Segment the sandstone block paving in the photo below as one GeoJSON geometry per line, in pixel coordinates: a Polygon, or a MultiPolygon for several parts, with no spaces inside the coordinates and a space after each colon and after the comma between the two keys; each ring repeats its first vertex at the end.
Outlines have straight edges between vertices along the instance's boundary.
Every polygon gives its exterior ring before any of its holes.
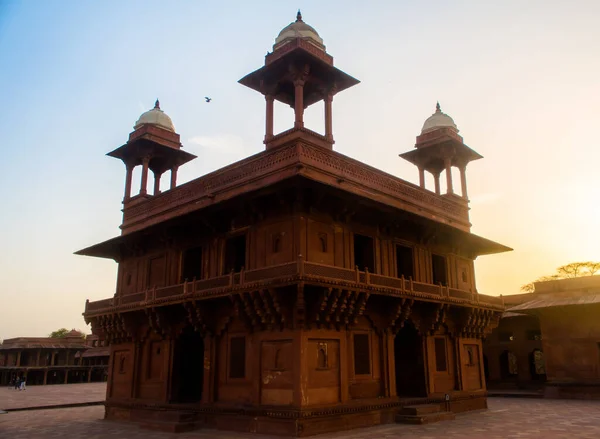
{"type": "Polygon", "coordinates": [[[14,388],[4,386],[0,388],[0,410],[12,410],[24,408],[41,407],[69,404],[88,403],[93,402],[104,401],[106,397],[106,383],[86,383],[84,384],[63,384],[40,386],[28,386],[25,391],[14,390],[14,388]]]}
{"type": "MultiPolygon", "coordinates": [[[[426,425],[390,424],[371,428],[314,436],[319,439],[372,439],[376,438],[393,439],[438,439],[481,438],[485,439],[508,438],[570,438],[595,439],[600,438],[600,401],[590,401],[516,399],[509,398],[489,398],[489,410],[458,415],[455,420],[426,425]]],[[[174,434],[144,430],[132,424],[107,421],[102,419],[104,411],[102,405],[76,408],[20,411],[0,415],[0,436],[13,439],[62,438],[77,439],[116,438],[171,439],[175,438],[222,439],[270,439],[274,437],[209,430],[200,430],[188,433],[174,434]]]]}

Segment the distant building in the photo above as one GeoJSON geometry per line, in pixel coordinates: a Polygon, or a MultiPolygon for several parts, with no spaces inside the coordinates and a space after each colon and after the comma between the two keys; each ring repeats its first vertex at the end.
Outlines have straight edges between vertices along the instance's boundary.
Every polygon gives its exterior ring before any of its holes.
{"type": "MultiPolygon", "coordinates": [[[[318,33],[299,16],[281,31],[263,66],[239,82],[265,96],[265,151],[177,187],[177,168],[196,157],[182,150],[179,135],[158,103],[140,117],[126,143],[108,154],[125,162],[126,172],[122,235],[82,250],[78,254],[113,259],[119,263],[116,295],[86,304],[84,316],[95,334],[110,342],[111,357],[106,406],[106,418],[136,420],[151,427],[179,430],[208,426],[231,430],[298,436],[391,422],[420,420],[416,413],[475,410],[487,407],[481,340],[498,321],[504,308],[500,298],[479,294],[475,286],[474,258],[511,249],[471,233],[466,178],[466,164],[482,157],[464,143],[452,118],[438,108],[425,122],[413,149],[400,155],[419,169],[419,186],[335,152],[332,125],[333,96],[359,83],[335,66],[318,33]],[[295,125],[282,133],[273,133],[274,101],[293,107],[295,125]],[[306,106],[324,103],[324,135],[305,128],[303,116],[306,106]],[[133,168],[142,166],[140,192],[132,195],[133,168]],[[168,171],[171,177],[169,190],[161,191],[161,176],[168,171]],[[460,172],[460,188],[453,189],[452,170],[460,172]],[[433,175],[432,190],[425,189],[425,172],[433,175]],[[154,176],[153,191],[147,190],[150,171],[154,176]],[[446,190],[441,191],[440,176],[445,176],[446,190]],[[404,407],[414,404],[433,404],[424,408],[404,407]]],[[[452,413],[434,413],[436,419],[451,417],[452,413]]]]}
{"type": "Polygon", "coordinates": [[[484,342],[484,351],[490,387],[544,388],[544,394],[549,397],[600,398],[600,276],[588,276],[577,278],[536,282],[534,292],[503,297],[507,308],[499,325],[484,342]]]}
{"type": "Polygon", "coordinates": [[[17,377],[25,377],[28,385],[58,384],[106,381],[109,355],[108,347],[104,346],[97,336],[91,335],[84,339],[78,331],[73,330],[62,338],[38,337],[21,337],[4,340],[0,347],[0,385],[7,385],[17,377]]]}

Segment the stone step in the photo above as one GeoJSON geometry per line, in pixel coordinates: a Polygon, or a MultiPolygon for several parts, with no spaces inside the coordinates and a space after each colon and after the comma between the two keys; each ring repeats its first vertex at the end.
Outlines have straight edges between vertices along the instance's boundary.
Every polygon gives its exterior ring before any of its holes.
{"type": "Polygon", "coordinates": [[[439,404],[424,404],[420,405],[415,405],[407,406],[403,407],[399,414],[403,415],[407,415],[411,416],[428,414],[435,413],[443,411],[439,404]]]}
{"type": "Polygon", "coordinates": [[[454,413],[450,412],[438,412],[436,413],[432,413],[420,415],[408,415],[398,414],[395,419],[396,423],[413,424],[427,424],[441,421],[452,420],[456,419],[454,413]]]}
{"type": "Polygon", "coordinates": [[[148,430],[159,431],[173,433],[177,433],[186,432],[199,429],[203,426],[203,423],[198,421],[180,422],[156,421],[144,421],[139,423],[140,428],[148,430]]]}

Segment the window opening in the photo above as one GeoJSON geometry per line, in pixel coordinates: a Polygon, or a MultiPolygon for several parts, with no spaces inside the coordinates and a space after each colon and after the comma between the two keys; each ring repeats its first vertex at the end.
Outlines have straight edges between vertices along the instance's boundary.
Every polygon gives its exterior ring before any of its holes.
{"type": "Polygon", "coordinates": [[[447,273],[446,258],[443,256],[433,254],[432,257],[433,282],[435,285],[441,284],[445,286],[447,285],[447,273]]]}
{"type": "Polygon", "coordinates": [[[397,277],[402,277],[409,278],[414,277],[413,254],[413,248],[401,245],[396,245],[396,257],[397,277]]]}
{"type": "Polygon", "coordinates": [[[353,340],[354,338],[354,367],[356,375],[365,375],[370,374],[370,359],[369,338],[369,334],[355,334],[353,340]]]}
{"type": "Polygon", "coordinates": [[[245,374],[246,348],[245,337],[232,337],[230,340],[230,351],[229,378],[244,378],[245,374]]]}
{"type": "Polygon", "coordinates": [[[354,234],[354,264],[362,271],[368,268],[369,272],[374,272],[374,242],[372,237],[362,235],[354,234]]]}
{"type": "Polygon", "coordinates": [[[435,348],[435,352],[436,372],[447,372],[447,359],[446,342],[446,338],[435,338],[434,341],[435,348]]]}
{"type": "Polygon", "coordinates": [[[202,247],[195,247],[185,250],[183,253],[182,281],[191,281],[194,279],[202,279],[202,247]]]}
{"type": "Polygon", "coordinates": [[[230,273],[231,271],[238,272],[242,270],[242,268],[246,266],[246,234],[229,237],[226,241],[225,252],[225,273],[230,273]]]}

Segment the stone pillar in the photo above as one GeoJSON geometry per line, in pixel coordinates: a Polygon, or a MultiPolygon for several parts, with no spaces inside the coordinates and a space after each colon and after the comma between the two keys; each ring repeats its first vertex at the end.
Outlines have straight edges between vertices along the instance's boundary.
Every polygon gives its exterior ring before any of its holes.
{"type": "Polygon", "coordinates": [[[142,167],[143,165],[141,179],[140,194],[142,195],[146,195],[147,193],[147,188],[148,174],[150,157],[145,157],[143,158],[142,167]]]}
{"type": "Polygon", "coordinates": [[[161,176],[162,174],[155,172],[153,172],[154,178],[154,184],[153,195],[157,195],[160,194],[160,182],[161,176]]]}
{"type": "Polygon", "coordinates": [[[91,366],[88,371],[87,377],[87,381],[88,383],[91,382],[92,368],[91,366]]]}
{"type": "Polygon", "coordinates": [[[305,81],[302,79],[298,79],[294,81],[295,93],[295,104],[294,108],[295,114],[295,119],[294,128],[300,128],[304,127],[303,118],[304,109],[303,94],[303,88],[305,81]]]}
{"type": "Polygon", "coordinates": [[[67,368],[65,371],[64,384],[67,384],[68,382],[68,377],[69,371],[67,368]]]}
{"type": "Polygon", "coordinates": [[[440,190],[440,172],[433,173],[435,185],[435,193],[439,195],[441,191],[440,190]]]}
{"type": "Polygon", "coordinates": [[[134,166],[130,165],[126,165],[126,177],[125,186],[124,201],[128,201],[131,197],[131,192],[132,182],[133,172],[134,166]]]}
{"type": "Polygon", "coordinates": [[[265,95],[266,105],[266,115],[265,138],[265,142],[271,140],[273,136],[274,122],[274,97],[271,95],[265,95]]]}
{"type": "Polygon", "coordinates": [[[56,352],[52,352],[51,356],[50,365],[54,365],[55,363],[55,358],[56,352]]]}
{"type": "Polygon", "coordinates": [[[325,136],[327,140],[333,143],[332,124],[332,107],[333,93],[327,93],[324,100],[325,114],[325,136]]]}
{"type": "Polygon", "coordinates": [[[467,190],[466,173],[466,165],[461,165],[459,168],[460,172],[461,184],[461,189],[462,197],[467,200],[468,200],[467,190]]]}
{"type": "Polygon", "coordinates": [[[21,366],[21,351],[17,352],[16,364],[14,365],[18,367],[21,366]]]}
{"type": "Polygon", "coordinates": [[[36,362],[35,365],[36,367],[40,367],[41,365],[40,366],[41,349],[38,349],[37,354],[36,362]]]}
{"type": "Polygon", "coordinates": [[[447,194],[453,194],[453,187],[451,169],[451,161],[448,157],[445,160],[445,169],[447,185],[447,194]]]}
{"type": "Polygon", "coordinates": [[[418,168],[419,172],[419,184],[421,188],[425,189],[425,170],[421,167],[418,168]]]}
{"type": "Polygon", "coordinates": [[[46,385],[47,383],[48,370],[45,370],[44,373],[43,381],[43,385],[46,385]]]}
{"type": "Polygon", "coordinates": [[[171,169],[171,174],[170,189],[174,189],[176,187],[177,177],[178,166],[176,166],[171,169]]]}

